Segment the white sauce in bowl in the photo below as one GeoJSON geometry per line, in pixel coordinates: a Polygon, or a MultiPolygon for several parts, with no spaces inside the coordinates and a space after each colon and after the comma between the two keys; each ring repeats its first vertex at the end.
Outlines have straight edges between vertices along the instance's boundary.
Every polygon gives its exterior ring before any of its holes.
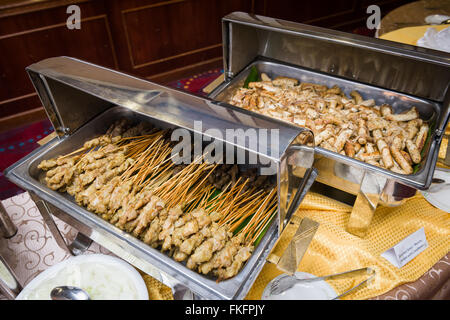
{"type": "Polygon", "coordinates": [[[49,300],[52,289],[58,286],[76,286],[86,291],[92,300],[125,300],[148,299],[148,295],[145,283],[139,273],[132,267],[120,259],[104,255],[90,255],[92,254],[70,258],[46,270],[35,278],[19,295],[16,299],[25,300],[49,300]]]}

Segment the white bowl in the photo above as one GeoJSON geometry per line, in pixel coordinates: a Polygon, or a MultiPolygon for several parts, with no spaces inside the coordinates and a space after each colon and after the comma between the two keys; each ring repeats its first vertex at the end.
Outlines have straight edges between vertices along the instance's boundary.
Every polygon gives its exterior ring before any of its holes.
{"type": "Polygon", "coordinates": [[[54,287],[63,285],[76,286],[81,288],[88,292],[93,300],[97,299],[102,300],[116,300],[120,299],[129,300],[149,300],[147,288],[143,279],[136,269],[126,262],[118,258],[101,254],[88,254],[69,258],[47,269],[34,278],[21,292],[16,298],[18,300],[43,300],[50,299],[50,292],[54,287]]]}

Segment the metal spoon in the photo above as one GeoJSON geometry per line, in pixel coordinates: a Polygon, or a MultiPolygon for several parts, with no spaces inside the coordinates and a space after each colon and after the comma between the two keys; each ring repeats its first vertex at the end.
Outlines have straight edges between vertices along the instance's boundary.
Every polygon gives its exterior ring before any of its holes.
{"type": "Polygon", "coordinates": [[[50,295],[52,300],[90,300],[90,298],[88,294],[82,289],[77,287],[71,286],[58,286],[60,287],[56,287],[51,291],[50,295]]]}

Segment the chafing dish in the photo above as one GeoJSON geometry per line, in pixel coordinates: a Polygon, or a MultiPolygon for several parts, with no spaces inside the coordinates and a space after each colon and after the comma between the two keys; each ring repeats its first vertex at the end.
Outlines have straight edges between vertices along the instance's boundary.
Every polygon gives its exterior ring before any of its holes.
{"type": "Polygon", "coordinates": [[[443,134],[448,123],[450,111],[450,55],[442,52],[376,39],[260,16],[253,16],[239,11],[222,18],[224,67],[225,79],[209,96],[218,101],[226,102],[235,89],[241,87],[253,66],[272,77],[285,76],[298,79],[302,82],[316,83],[329,86],[338,85],[346,94],[355,89],[366,99],[374,99],[378,105],[385,103],[390,104],[396,113],[407,109],[414,105],[420,113],[420,117],[431,124],[432,131],[419,169],[416,173],[409,175],[398,174],[316,146],[314,167],[318,170],[317,181],[356,196],[355,203],[348,224],[348,231],[363,237],[367,231],[374,211],[378,204],[393,206],[402,204],[404,200],[414,195],[417,189],[426,190],[431,183],[443,134]]]}
{"type": "MultiPolygon", "coordinates": [[[[65,57],[46,59],[30,66],[27,70],[58,136],[16,163],[5,171],[6,177],[19,186],[28,190],[59,244],[77,254],[87,247],[90,238],[137,267],[175,289],[188,288],[201,298],[224,299],[239,299],[244,298],[280,235],[291,220],[292,215],[316,177],[316,171],[312,167],[314,156],[313,135],[309,130],[264,118],[239,109],[225,107],[209,99],[198,97],[78,60],[65,57]],[[42,180],[42,173],[36,166],[43,160],[76,150],[88,139],[104,133],[115,120],[124,117],[131,120],[146,121],[159,128],[184,128],[193,134],[208,135],[208,137],[244,150],[249,154],[255,154],[274,165],[274,175],[277,181],[278,213],[250,258],[238,274],[232,278],[219,282],[212,278],[199,274],[104,220],[95,214],[78,205],[70,195],[50,190],[42,180]],[[224,131],[232,129],[252,130],[269,129],[269,134],[276,133],[277,140],[268,139],[269,143],[256,146],[248,141],[241,142],[228,139],[224,131]],[[53,214],[78,229],[80,233],[75,242],[69,245],[62,240],[52,218],[53,214]],[[294,169],[302,171],[302,178],[292,175],[294,169]],[[194,121],[202,120],[202,129],[195,126],[194,121]]],[[[297,268],[300,257],[296,256],[294,260],[297,268]]]]}

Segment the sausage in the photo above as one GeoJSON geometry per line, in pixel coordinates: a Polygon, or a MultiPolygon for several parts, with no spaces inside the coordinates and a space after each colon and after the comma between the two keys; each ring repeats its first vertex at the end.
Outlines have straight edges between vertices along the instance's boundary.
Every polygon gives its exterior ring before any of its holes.
{"type": "Polygon", "coordinates": [[[423,124],[420,128],[419,133],[418,131],[417,137],[415,142],[416,146],[419,151],[419,152],[423,149],[426,139],[429,128],[427,124],[423,124]]]}
{"type": "Polygon", "coordinates": [[[347,141],[344,146],[344,150],[346,155],[352,158],[354,157],[356,153],[354,144],[352,143],[353,142],[347,141]]]}
{"type": "Polygon", "coordinates": [[[411,165],[413,165],[413,162],[409,153],[405,151],[401,150],[400,151],[400,152],[408,163],[411,165]]]}
{"type": "Polygon", "coordinates": [[[359,105],[362,101],[363,103],[363,99],[360,94],[356,91],[352,91],[351,93],[350,91],[350,96],[354,98],[355,102],[355,104],[359,105]]]}
{"type": "Polygon", "coordinates": [[[415,144],[414,144],[412,140],[408,139],[407,141],[406,139],[406,146],[412,161],[412,162],[417,164],[420,163],[421,159],[421,156],[419,151],[415,144]]]}
{"type": "Polygon", "coordinates": [[[388,104],[383,104],[380,109],[381,111],[382,116],[386,117],[387,116],[392,114],[392,110],[391,106],[387,105],[388,104]]]}
{"type": "Polygon", "coordinates": [[[338,135],[338,136],[334,145],[335,149],[339,152],[343,149],[345,143],[350,137],[352,133],[352,130],[348,129],[344,130],[338,135]]]}
{"type": "Polygon", "coordinates": [[[265,73],[261,73],[261,80],[264,81],[271,81],[270,77],[267,77],[269,76],[265,73]]]}
{"type": "Polygon", "coordinates": [[[364,161],[367,162],[371,160],[376,161],[380,160],[381,159],[381,155],[380,152],[376,151],[369,153],[364,153],[360,154],[360,158],[364,161]]]}
{"type": "Polygon", "coordinates": [[[415,107],[412,107],[411,109],[404,113],[396,114],[392,114],[388,115],[385,117],[387,120],[396,121],[408,121],[413,120],[419,118],[419,115],[415,107]]]}
{"type": "Polygon", "coordinates": [[[328,128],[327,128],[324,130],[316,136],[315,137],[315,145],[319,145],[323,142],[322,141],[326,140],[330,137],[332,136],[333,132],[328,128]]]}
{"type": "Polygon", "coordinates": [[[373,135],[376,141],[377,146],[379,151],[381,152],[384,165],[386,168],[390,168],[394,165],[393,162],[392,158],[391,153],[387,144],[382,138],[382,134],[380,130],[378,129],[377,129],[373,131],[373,135]]]}
{"type": "Polygon", "coordinates": [[[404,158],[400,151],[391,146],[391,153],[395,160],[405,172],[406,174],[410,174],[414,171],[413,170],[410,164],[404,158]]]}

